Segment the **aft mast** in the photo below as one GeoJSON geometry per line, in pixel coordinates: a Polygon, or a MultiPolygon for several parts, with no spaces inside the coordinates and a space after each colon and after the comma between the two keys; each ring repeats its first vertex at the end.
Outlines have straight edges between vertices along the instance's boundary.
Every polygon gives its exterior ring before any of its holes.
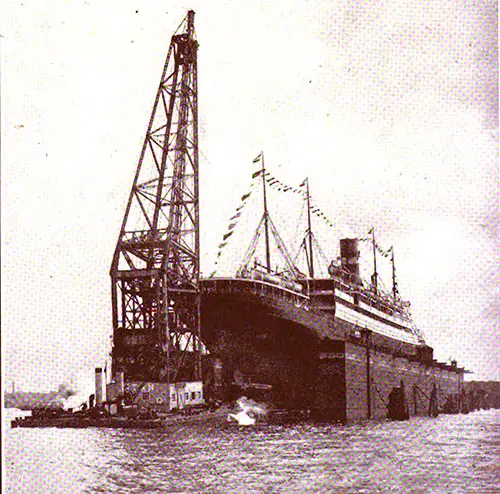
{"type": "Polygon", "coordinates": [[[327,259],[319,243],[312,230],[312,213],[318,212],[319,208],[311,205],[311,197],[308,177],[306,177],[303,182],[299,185],[299,189],[301,189],[301,194],[305,199],[307,211],[307,228],[301,243],[297,257],[302,249],[304,251],[308,274],[310,279],[315,279],[315,268],[314,249],[316,249],[316,260],[321,259],[328,265],[327,259]],[[302,187],[305,187],[305,192],[302,194],[302,187]]]}
{"type": "Polygon", "coordinates": [[[379,292],[378,291],[378,280],[377,265],[376,248],[376,244],[374,228],[373,226],[371,229],[372,240],[373,256],[373,261],[374,271],[372,275],[372,286],[375,293],[379,292]]]}
{"type": "Polygon", "coordinates": [[[395,266],[394,251],[394,246],[391,246],[391,255],[392,275],[392,289],[394,301],[398,300],[397,299],[398,292],[396,274],[395,266]]]}
{"type": "Polygon", "coordinates": [[[262,150],[261,155],[261,172],[263,188],[263,201],[264,213],[263,217],[264,221],[265,245],[266,259],[266,268],[269,273],[271,272],[270,246],[269,231],[269,216],[267,204],[267,194],[266,187],[265,172],[264,153],[262,150]]]}
{"type": "Polygon", "coordinates": [[[306,185],[306,196],[308,224],[307,234],[309,246],[308,266],[309,270],[309,275],[311,279],[314,278],[314,271],[313,248],[312,241],[313,237],[312,230],[311,214],[310,197],[308,177],[305,181],[306,185]]]}

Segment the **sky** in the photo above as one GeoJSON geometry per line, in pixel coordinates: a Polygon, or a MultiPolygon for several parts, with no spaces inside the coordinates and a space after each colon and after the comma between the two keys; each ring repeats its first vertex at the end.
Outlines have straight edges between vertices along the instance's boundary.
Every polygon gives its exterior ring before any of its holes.
{"type": "MultiPolygon", "coordinates": [[[[267,170],[294,188],[307,176],[315,202],[335,226],[329,230],[318,224],[315,228],[328,256],[337,257],[339,237],[364,236],[373,225],[381,246],[394,245],[400,293],[412,302],[413,317],[441,362],[453,358],[472,372],[471,379],[500,379],[499,222],[497,10],[494,1],[459,2],[450,0],[376,1],[201,2],[41,1],[4,1],[1,14],[2,235],[2,364],[5,383],[23,389],[49,390],[66,380],[83,387],[92,381],[93,368],[106,363],[112,329],[109,268],[170,38],[190,8],[196,11],[195,24],[198,41],[200,174],[202,273],[207,276],[213,269],[218,245],[255,169],[252,159],[263,149],[267,170]]],[[[279,194],[271,200],[271,212],[289,237],[301,206],[279,194]]],[[[245,238],[235,235],[224,254],[221,274],[237,267],[247,247],[245,238]]],[[[248,208],[247,233],[258,225],[259,201],[248,208]]],[[[368,278],[371,268],[369,254],[363,250],[362,272],[368,278]]],[[[380,272],[390,287],[390,268],[381,260],[380,272]]]]}

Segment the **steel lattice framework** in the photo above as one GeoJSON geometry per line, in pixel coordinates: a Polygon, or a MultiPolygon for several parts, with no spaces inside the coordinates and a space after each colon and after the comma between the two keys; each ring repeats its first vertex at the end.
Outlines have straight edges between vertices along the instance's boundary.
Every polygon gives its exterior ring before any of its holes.
{"type": "Polygon", "coordinates": [[[199,207],[197,77],[197,44],[194,28],[194,12],[190,11],[172,38],[138,164],[111,267],[113,319],[113,372],[124,370],[127,380],[172,382],[201,379],[199,261],[199,207]]]}

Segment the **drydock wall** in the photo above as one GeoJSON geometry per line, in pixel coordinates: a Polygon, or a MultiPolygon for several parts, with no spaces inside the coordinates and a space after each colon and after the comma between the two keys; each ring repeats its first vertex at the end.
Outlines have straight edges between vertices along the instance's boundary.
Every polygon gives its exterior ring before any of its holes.
{"type": "Polygon", "coordinates": [[[378,419],[383,418],[387,415],[388,398],[393,388],[399,387],[402,382],[404,390],[408,412],[410,416],[421,415],[428,415],[432,412],[433,396],[435,396],[435,406],[439,409],[443,408],[449,395],[458,395],[461,391],[463,378],[460,373],[444,369],[434,363],[432,365],[388,354],[376,350],[371,352],[370,364],[371,368],[371,384],[372,418],[378,419]]]}
{"type": "Polygon", "coordinates": [[[463,385],[463,376],[460,372],[443,368],[434,362],[428,364],[383,352],[366,346],[348,342],[337,341],[326,350],[319,352],[318,357],[314,403],[315,416],[322,419],[351,422],[368,419],[385,419],[388,414],[389,396],[394,389],[403,386],[407,409],[410,416],[421,415],[428,415],[433,412],[432,405],[434,396],[436,409],[443,409],[449,395],[460,395],[463,385]]]}
{"type": "Polygon", "coordinates": [[[367,383],[366,348],[345,342],[345,369],[346,391],[346,421],[355,421],[369,417],[369,395],[367,392],[367,383]]]}
{"type": "Polygon", "coordinates": [[[316,418],[321,420],[338,421],[344,422],[346,419],[346,385],[345,362],[345,344],[341,341],[329,342],[328,348],[323,348],[319,353],[316,366],[313,411],[316,418]]]}

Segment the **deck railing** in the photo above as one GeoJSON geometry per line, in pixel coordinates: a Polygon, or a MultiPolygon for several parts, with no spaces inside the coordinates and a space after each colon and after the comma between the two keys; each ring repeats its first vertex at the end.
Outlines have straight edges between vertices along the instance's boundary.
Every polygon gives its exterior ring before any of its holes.
{"type": "Polygon", "coordinates": [[[281,286],[264,281],[244,278],[214,278],[210,279],[202,279],[201,284],[202,292],[209,293],[217,292],[218,293],[248,293],[262,297],[270,297],[275,300],[292,302],[297,307],[309,308],[309,304],[310,300],[308,296],[281,286]]]}

